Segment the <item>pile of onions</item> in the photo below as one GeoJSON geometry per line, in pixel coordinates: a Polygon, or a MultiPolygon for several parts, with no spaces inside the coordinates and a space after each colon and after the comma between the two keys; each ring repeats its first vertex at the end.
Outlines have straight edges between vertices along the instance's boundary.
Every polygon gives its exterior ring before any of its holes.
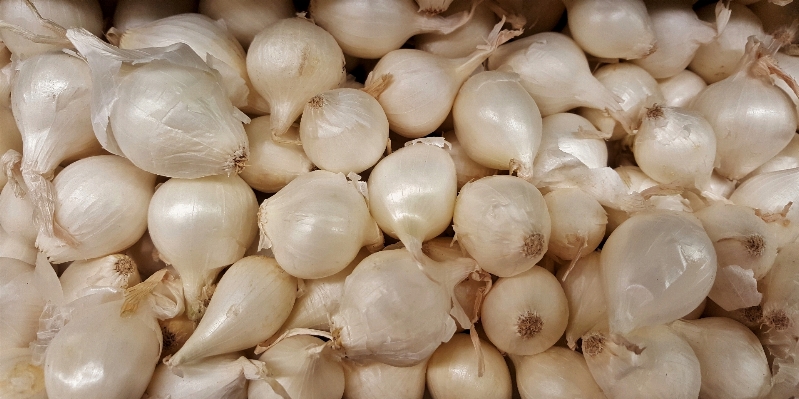
{"type": "Polygon", "coordinates": [[[172,0],[0,0],[0,398],[263,399],[534,399],[778,399],[799,398],[799,53],[799,0],[172,0]]]}

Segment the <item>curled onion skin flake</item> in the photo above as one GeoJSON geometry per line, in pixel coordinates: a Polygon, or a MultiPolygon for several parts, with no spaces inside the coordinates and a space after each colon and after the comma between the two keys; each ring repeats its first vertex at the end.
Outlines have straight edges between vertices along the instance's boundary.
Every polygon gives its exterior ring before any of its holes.
{"type": "Polygon", "coordinates": [[[432,32],[451,33],[466,23],[473,15],[465,11],[446,17],[420,11],[420,7],[412,0],[311,0],[309,7],[309,12],[314,21],[333,35],[345,53],[358,58],[373,59],[381,58],[390,52],[399,49],[408,39],[417,34],[432,32]]]}
{"type": "Polygon", "coordinates": [[[532,355],[545,351],[557,342],[567,327],[569,310],[566,296],[557,278],[548,271],[539,266],[535,266],[522,274],[511,277],[500,278],[489,292],[482,304],[482,325],[489,339],[499,350],[516,355],[532,355]]]}
{"type": "Polygon", "coordinates": [[[617,227],[604,244],[601,254],[601,265],[606,297],[608,302],[609,325],[611,333],[625,334],[638,328],[671,322],[687,314],[700,304],[711,290],[716,276],[717,260],[713,244],[696,218],[686,213],[666,211],[656,211],[634,215],[617,227]]]}
{"type": "Polygon", "coordinates": [[[490,397],[500,399],[510,399],[512,395],[511,377],[505,360],[498,350],[488,342],[481,340],[481,354],[484,370],[480,373],[480,361],[471,338],[466,334],[455,334],[449,341],[441,345],[433,354],[428,362],[426,375],[427,387],[434,399],[451,399],[460,398],[465,399],[490,397]]]}
{"type": "Polygon", "coordinates": [[[541,142],[542,130],[542,122],[541,115],[535,102],[520,83],[520,78],[517,74],[492,71],[487,71],[475,75],[467,80],[460,89],[454,103],[452,110],[456,136],[470,158],[487,167],[502,170],[508,170],[527,180],[533,179],[533,163],[541,142]]]}
{"type": "Polygon", "coordinates": [[[541,260],[549,245],[551,232],[551,218],[544,198],[535,186],[519,178],[511,176],[491,176],[466,184],[461,190],[455,204],[453,224],[457,239],[462,247],[475,259],[482,269],[500,277],[511,277],[531,269],[541,260]]]}

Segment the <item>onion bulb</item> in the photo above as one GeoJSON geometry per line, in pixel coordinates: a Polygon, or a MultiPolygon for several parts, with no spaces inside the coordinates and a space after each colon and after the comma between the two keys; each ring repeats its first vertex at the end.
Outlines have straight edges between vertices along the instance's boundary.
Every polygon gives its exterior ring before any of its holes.
{"type": "Polygon", "coordinates": [[[769,229],[773,230],[777,240],[778,250],[793,242],[799,237],[799,168],[793,168],[784,170],[761,174],[748,179],[737,188],[729,198],[733,203],[756,209],[759,216],[768,223],[769,229]]]}
{"type": "Polygon", "coordinates": [[[504,20],[495,26],[486,40],[487,44],[479,46],[470,55],[461,58],[451,59],[419,50],[407,49],[394,50],[380,59],[367,79],[366,88],[374,87],[386,79],[386,75],[391,74],[390,84],[376,97],[385,111],[391,130],[396,133],[409,138],[418,138],[430,134],[444,122],[453,106],[457,94],[462,85],[477,67],[481,64],[502,44],[520,33],[516,31],[501,31],[504,20]]]}
{"type": "Polygon", "coordinates": [[[416,260],[421,261],[424,256],[421,251],[422,243],[439,235],[449,226],[453,215],[457,190],[457,178],[453,161],[445,151],[434,144],[413,143],[389,155],[380,161],[371,172],[368,183],[369,209],[378,226],[389,236],[400,239],[416,260]]]}
{"type": "Polygon", "coordinates": [[[382,248],[383,236],[375,220],[371,216],[365,199],[352,182],[348,181],[343,174],[319,170],[304,175],[294,180],[276,194],[263,202],[258,213],[258,222],[261,233],[259,248],[271,248],[277,261],[286,272],[296,277],[310,279],[327,277],[344,269],[356,256],[362,247],[369,246],[372,251],[382,248]]]}
{"type": "Polygon", "coordinates": [[[0,193],[0,257],[17,259],[32,265],[35,263],[38,250],[35,246],[36,238],[38,234],[38,228],[31,223],[33,212],[33,206],[27,196],[20,198],[16,196],[11,185],[5,185],[0,193]]]}
{"type": "Polygon", "coordinates": [[[691,312],[707,295],[713,285],[716,275],[717,259],[712,242],[696,218],[688,214],[666,211],[657,211],[632,216],[615,230],[606,241],[601,252],[601,265],[606,297],[608,302],[610,332],[625,334],[638,328],[671,322],[691,312]]]}
{"type": "Polygon", "coordinates": [[[568,322],[569,310],[566,296],[557,278],[540,266],[535,266],[531,269],[517,276],[500,278],[489,292],[482,304],[482,325],[489,340],[500,350],[510,354],[527,356],[542,352],[553,346],[563,334],[568,322]]]}
{"type": "Polygon", "coordinates": [[[515,361],[517,386],[522,399],[536,399],[540,398],[559,399],[583,398],[588,399],[605,399],[605,395],[594,380],[583,357],[578,353],[568,349],[555,346],[539,354],[521,357],[515,361]]]}
{"type": "Polygon", "coordinates": [[[475,259],[482,269],[500,277],[511,277],[531,269],[542,259],[550,241],[551,221],[544,198],[535,186],[519,178],[510,176],[491,176],[466,184],[461,190],[455,204],[453,224],[457,239],[465,250],[475,259]]]}
{"type": "Polygon", "coordinates": [[[583,337],[583,353],[590,371],[597,383],[608,397],[617,399],[650,398],[693,399],[698,397],[704,372],[700,368],[700,363],[690,345],[667,326],[659,326],[643,327],[623,336],[608,336],[602,333],[590,333],[583,337]]]}
{"type": "Polygon", "coordinates": [[[608,147],[604,140],[605,134],[597,131],[593,125],[586,119],[578,115],[570,113],[559,113],[546,116],[542,121],[542,138],[540,148],[536,156],[534,166],[535,180],[537,185],[541,185],[559,178],[561,174],[585,167],[592,169],[606,167],[608,163],[608,147]]]}
{"type": "Polygon", "coordinates": [[[664,105],[671,107],[688,107],[696,96],[700,93],[707,87],[707,83],[699,76],[689,70],[684,70],[673,76],[665,79],[658,80],[658,85],[663,95],[665,101],[664,105]]]}
{"type": "Polygon", "coordinates": [[[467,80],[459,90],[452,109],[455,133],[468,156],[480,164],[493,169],[508,170],[527,180],[533,179],[533,163],[541,141],[542,129],[541,115],[535,102],[522,86],[518,74],[488,71],[475,75],[467,80]]]}
{"type": "Polygon", "coordinates": [[[344,56],[334,38],[327,32],[310,21],[302,18],[290,18],[278,21],[260,32],[253,40],[247,54],[247,71],[255,89],[270,105],[270,113],[272,118],[271,132],[274,139],[279,140],[302,113],[305,105],[311,98],[327,90],[335,89],[345,79],[344,56]]]}
{"type": "Polygon", "coordinates": [[[116,4],[113,16],[113,29],[119,32],[124,32],[131,28],[135,28],[170,16],[187,13],[196,12],[197,0],[174,0],[167,2],[161,2],[158,0],[119,0],[116,4]]]}
{"type": "Polygon", "coordinates": [[[238,399],[245,399],[247,395],[248,381],[266,378],[267,371],[262,362],[248,359],[235,353],[213,357],[181,368],[182,376],[177,376],[164,364],[158,364],[146,390],[145,397],[149,399],[180,399],[201,398],[208,399],[215,398],[238,399]]]}
{"type": "Polygon", "coordinates": [[[577,340],[590,331],[607,330],[607,304],[601,279],[600,252],[594,251],[582,257],[575,262],[573,266],[563,267],[558,271],[557,276],[560,281],[569,304],[569,321],[565,333],[566,342],[570,349],[577,348],[577,340]]]}
{"type": "Polygon", "coordinates": [[[442,136],[449,145],[444,147],[444,150],[448,152],[452,159],[455,165],[458,184],[458,189],[462,188],[468,182],[497,174],[497,170],[486,167],[474,161],[467,155],[465,150],[458,140],[454,131],[443,132],[442,136]]]}
{"type": "Polygon", "coordinates": [[[111,287],[121,289],[126,289],[141,282],[141,278],[134,261],[127,255],[116,254],[85,261],[74,261],[62,274],[59,279],[62,287],[65,302],[69,303],[88,292],[95,287],[111,287]]]}
{"type": "Polygon", "coordinates": [[[45,306],[47,298],[40,290],[43,286],[36,280],[40,278],[35,271],[34,266],[15,259],[5,258],[0,258],[0,311],[3,315],[0,325],[0,333],[3,338],[0,342],[0,348],[4,351],[14,348],[27,348],[30,343],[36,340],[36,335],[39,323],[39,318],[45,306]]]}
{"type": "Polygon", "coordinates": [[[256,217],[258,206],[254,193],[240,177],[212,176],[198,179],[171,179],[159,187],[152,199],[148,213],[149,234],[162,259],[181,275],[188,317],[197,322],[202,316],[208,299],[213,291],[210,285],[222,268],[241,259],[245,251],[257,234],[256,217]]]}
{"type": "Polygon", "coordinates": [[[593,252],[598,246],[604,237],[607,223],[607,215],[600,203],[594,198],[578,188],[565,188],[552,190],[543,197],[551,220],[551,233],[548,245],[547,254],[563,260],[569,260],[578,259],[581,255],[593,252]]]}
{"type": "Polygon", "coordinates": [[[643,58],[653,53],[657,48],[656,34],[645,4],[643,0],[566,0],[569,29],[575,41],[588,53],[601,58],[609,58],[634,59],[643,58]]]}
{"type": "Polygon", "coordinates": [[[511,376],[504,359],[500,352],[489,343],[482,340],[480,345],[482,354],[480,360],[470,337],[466,334],[455,334],[449,341],[441,345],[433,354],[428,362],[426,377],[428,389],[433,399],[454,399],[485,398],[510,399],[512,392],[511,376]]]}
{"type": "Polygon", "coordinates": [[[245,49],[249,47],[255,36],[266,28],[282,19],[293,17],[296,11],[291,0],[274,0],[270,1],[250,0],[199,0],[199,11],[215,20],[222,20],[228,26],[228,30],[232,33],[245,49]]]}
{"type": "Polygon", "coordinates": [[[755,335],[748,328],[733,320],[721,317],[714,317],[690,321],[678,320],[670,324],[671,329],[679,335],[690,345],[698,359],[702,371],[700,398],[719,399],[757,398],[764,397],[771,388],[771,374],[763,348],[755,335]]]}
{"type": "Polygon", "coordinates": [[[399,399],[419,399],[423,397],[425,389],[425,378],[427,367],[427,362],[422,362],[412,367],[396,367],[377,362],[358,363],[346,360],[342,360],[345,378],[345,387],[343,399],[370,399],[382,397],[389,397],[399,399]]]}
{"type": "Polygon", "coordinates": [[[788,145],[783,150],[768,161],[750,173],[744,180],[748,179],[754,176],[765,173],[790,169],[799,167],[799,134],[795,134],[788,145]]]}
{"type": "Polygon", "coordinates": [[[310,16],[323,28],[331,33],[346,54],[356,57],[370,59],[381,58],[391,51],[399,49],[407,40],[416,34],[434,32],[445,34],[451,33],[463,25],[472,17],[471,13],[464,11],[448,17],[444,17],[430,13],[419,12],[420,7],[412,0],[311,0],[309,7],[310,16]]]}
{"type": "MultiPolygon", "coordinates": [[[[450,33],[425,33],[414,36],[415,48],[420,50],[450,58],[456,58],[468,56],[476,46],[483,44],[483,38],[487,37],[497,22],[498,18],[487,3],[481,3],[475,7],[472,18],[466,23],[450,33]]],[[[446,16],[454,15],[458,12],[467,11],[472,6],[472,2],[468,0],[457,0],[448,8],[444,14],[446,16]]],[[[430,0],[420,0],[429,2],[430,0]]]]}
{"type": "Polygon", "coordinates": [[[233,264],[225,273],[220,280],[202,319],[181,349],[165,362],[171,368],[180,368],[184,364],[191,363],[203,358],[248,349],[272,336],[287,319],[295,300],[297,289],[297,280],[285,272],[273,259],[260,256],[250,256],[242,259],[233,264]]]}
{"type": "Polygon", "coordinates": [[[345,88],[340,88],[321,93],[312,98],[305,105],[300,126],[300,138],[305,152],[313,163],[320,168],[333,172],[350,173],[359,173],[373,166],[379,161],[386,149],[389,135],[389,123],[379,101],[363,91],[345,88]]]}

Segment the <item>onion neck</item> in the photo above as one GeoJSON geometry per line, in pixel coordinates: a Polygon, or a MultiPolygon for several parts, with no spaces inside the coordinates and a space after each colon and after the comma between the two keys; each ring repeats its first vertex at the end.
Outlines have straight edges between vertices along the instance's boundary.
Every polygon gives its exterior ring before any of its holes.
{"type": "Polygon", "coordinates": [[[204,271],[192,273],[185,273],[181,275],[181,280],[185,302],[186,314],[189,319],[198,323],[203,316],[214,292],[215,286],[212,282],[221,269],[214,269],[209,271],[204,271]]]}

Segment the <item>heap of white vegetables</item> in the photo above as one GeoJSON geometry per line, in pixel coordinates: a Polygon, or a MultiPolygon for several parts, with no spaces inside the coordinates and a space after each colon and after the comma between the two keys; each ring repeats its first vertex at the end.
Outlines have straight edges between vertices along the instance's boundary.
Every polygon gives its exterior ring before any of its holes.
{"type": "Polygon", "coordinates": [[[312,0],[304,5],[285,0],[0,0],[0,167],[0,398],[129,399],[547,398],[784,399],[799,397],[799,86],[799,1],[579,0],[312,0]]]}

